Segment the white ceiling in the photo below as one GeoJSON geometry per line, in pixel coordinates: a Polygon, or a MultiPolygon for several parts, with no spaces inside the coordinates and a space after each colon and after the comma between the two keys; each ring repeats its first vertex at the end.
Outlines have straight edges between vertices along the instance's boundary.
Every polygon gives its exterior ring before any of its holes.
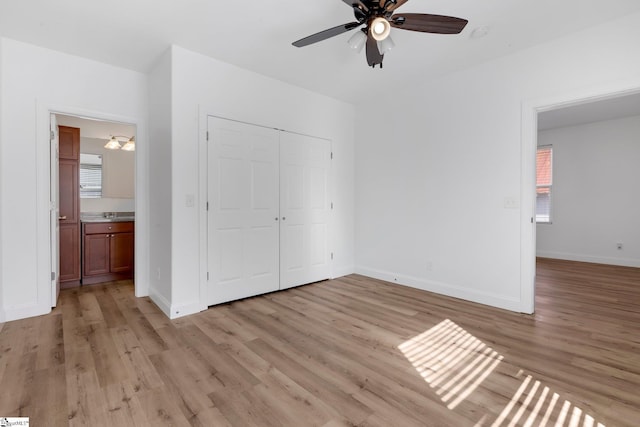
{"type": "Polygon", "coordinates": [[[592,102],[584,103],[555,110],[539,113],[538,118],[538,130],[545,130],[578,125],[594,122],[634,116],[640,116],[640,93],[623,96],[592,102]]]}
{"type": "Polygon", "coordinates": [[[352,103],[362,102],[378,90],[398,89],[500,56],[640,10],[640,0],[411,0],[397,11],[440,14],[467,18],[470,25],[459,35],[433,35],[393,29],[391,34],[397,46],[385,56],[383,70],[367,68],[364,52],[355,55],[346,44],[349,33],[303,48],[292,47],[290,42],[327,28],[353,21],[352,9],[340,0],[307,1],[303,0],[248,0],[120,0],[98,1],[64,0],[1,0],[0,5],[0,35],[142,72],[148,72],[159,56],[172,44],[323,94],[352,103]],[[473,39],[469,36],[474,28],[489,26],[490,32],[485,38],[473,39]]]}
{"type": "Polygon", "coordinates": [[[131,137],[136,135],[136,127],[131,125],[111,122],[101,120],[56,114],[57,124],[65,126],[80,128],[80,134],[81,138],[91,138],[104,139],[105,143],[113,136],[131,137]]]}

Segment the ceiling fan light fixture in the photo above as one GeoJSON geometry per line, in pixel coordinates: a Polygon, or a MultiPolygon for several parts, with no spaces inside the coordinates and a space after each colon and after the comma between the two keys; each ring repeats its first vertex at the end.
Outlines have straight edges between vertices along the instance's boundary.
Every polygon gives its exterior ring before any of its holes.
{"type": "Polygon", "coordinates": [[[385,39],[389,36],[390,32],[391,26],[388,20],[383,17],[376,17],[371,21],[369,26],[372,37],[377,41],[381,41],[385,39]]]}
{"type": "Polygon", "coordinates": [[[362,31],[358,31],[351,36],[347,42],[351,49],[352,49],[359,53],[361,52],[365,45],[367,40],[367,35],[362,31]]]}
{"type": "Polygon", "coordinates": [[[104,148],[115,150],[121,148],[121,146],[119,142],[116,138],[115,136],[112,136],[110,140],[105,144],[104,148]]]}
{"type": "Polygon", "coordinates": [[[390,36],[388,36],[388,37],[381,41],[377,42],[379,53],[383,55],[395,47],[395,44],[390,36]]]}

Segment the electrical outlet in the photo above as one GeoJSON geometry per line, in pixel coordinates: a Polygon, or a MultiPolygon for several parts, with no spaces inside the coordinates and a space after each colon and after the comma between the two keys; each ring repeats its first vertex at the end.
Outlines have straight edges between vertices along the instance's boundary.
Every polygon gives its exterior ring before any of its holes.
{"type": "Polygon", "coordinates": [[[616,244],[617,250],[622,250],[623,248],[623,243],[619,242],[616,244]]]}

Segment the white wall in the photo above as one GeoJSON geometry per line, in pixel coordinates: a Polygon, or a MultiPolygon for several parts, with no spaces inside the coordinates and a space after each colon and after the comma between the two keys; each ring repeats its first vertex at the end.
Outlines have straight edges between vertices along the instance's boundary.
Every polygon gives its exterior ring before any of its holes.
{"type": "MultiPolygon", "coordinates": [[[[3,77],[3,59],[4,39],[0,38],[0,203],[2,200],[2,195],[4,192],[3,181],[3,175],[1,171],[1,167],[3,163],[2,141],[4,140],[3,133],[3,111],[5,103],[3,93],[4,82],[3,77]]],[[[3,269],[3,245],[0,243],[0,323],[4,322],[5,320],[3,277],[2,273],[3,269]]],[[[4,242],[3,232],[2,209],[0,205],[0,242],[4,242]]]]}
{"type": "Polygon", "coordinates": [[[552,209],[552,224],[538,224],[537,229],[537,256],[627,266],[640,267],[640,199],[638,192],[640,177],[640,116],[631,117],[542,131],[538,135],[538,145],[553,145],[553,165],[554,179],[552,209]],[[623,243],[623,250],[616,249],[617,241],[623,243]]]}
{"type": "Polygon", "coordinates": [[[530,218],[517,207],[530,205],[531,201],[522,199],[522,107],[532,100],[561,97],[568,94],[575,97],[592,93],[595,87],[605,87],[617,82],[636,80],[640,77],[640,56],[631,55],[640,39],[640,13],[453,74],[404,89],[394,88],[384,102],[363,103],[357,107],[356,148],[356,272],[516,311],[527,311],[521,289],[521,253],[523,218],[530,218]],[[514,200],[516,208],[505,208],[505,199],[514,200]]]}
{"type": "Polygon", "coordinates": [[[171,293],[172,216],[171,211],[172,192],[171,137],[172,121],[171,112],[172,92],[171,51],[167,50],[161,57],[149,75],[149,114],[150,140],[151,150],[149,156],[149,175],[150,187],[149,210],[150,223],[149,244],[149,258],[150,278],[149,295],[152,299],[167,315],[170,311],[171,293]]]}
{"type": "Polygon", "coordinates": [[[200,292],[206,288],[206,253],[202,238],[206,236],[206,221],[205,210],[206,194],[201,175],[206,168],[205,139],[207,114],[223,117],[330,139],[335,154],[331,174],[331,183],[334,199],[330,238],[334,257],[333,271],[335,276],[352,273],[354,260],[353,195],[354,107],[348,104],[298,88],[174,46],[172,50],[173,63],[172,112],[172,247],[172,277],[171,316],[175,317],[202,309],[207,295],[200,292]],[[197,201],[195,207],[185,207],[186,195],[195,195],[197,201]]]}
{"type": "MultiPolygon", "coordinates": [[[[2,302],[7,320],[42,314],[50,310],[49,218],[48,214],[49,152],[48,138],[49,108],[56,111],[136,124],[139,138],[136,154],[141,155],[140,147],[146,140],[147,86],[146,77],[141,74],[8,39],[2,39],[1,64],[2,114],[0,179],[3,183],[0,195],[2,264],[0,280],[4,298],[2,302]]],[[[138,287],[146,284],[146,245],[140,248],[137,242],[146,242],[146,233],[139,220],[136,232],[137,246],[136,259],[137,267],[136,280],[140,279],[135,291],[145,293],[138,287]]],[[[142,205],[136,208],[136,212],[145,211],[142,205]]]]}

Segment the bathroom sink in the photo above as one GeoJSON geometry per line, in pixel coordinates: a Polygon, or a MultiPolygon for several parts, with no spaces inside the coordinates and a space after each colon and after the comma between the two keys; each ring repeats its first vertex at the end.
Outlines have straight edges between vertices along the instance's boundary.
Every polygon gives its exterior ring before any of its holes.
{"type": "Polygon", "coordinates": [[[106,213],[102,212],[86,212],[81,214],[81,222],[89,222],[93,223],[98,222],[120,222],[135,221],[135,214],[132,212],[110,212],[106,213]]]}

